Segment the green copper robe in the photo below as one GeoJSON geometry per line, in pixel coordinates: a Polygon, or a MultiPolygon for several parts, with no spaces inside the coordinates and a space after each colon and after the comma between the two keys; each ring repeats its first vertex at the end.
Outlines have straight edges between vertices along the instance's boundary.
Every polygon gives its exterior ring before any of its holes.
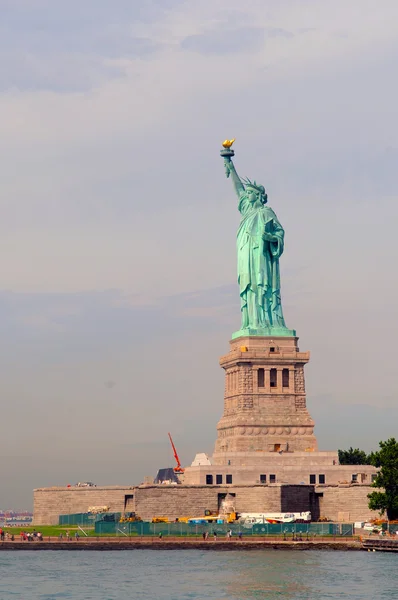
{"type": "Polygon", "coordinates": [[[281,301],[279,259],[284,249],[284,231],[273,210],[266,205],[254,207],[250,204],[244,191],[240,197],[238,208],[242,216],[237,236],[238,282],[240,289],[242,320],[242,329],[260,329],[272,327],[286,327],[283,316],[281,301]],[[270,233],[278,239],[274,242],[264,241],[262,236],[265,232],[270,233]]]}

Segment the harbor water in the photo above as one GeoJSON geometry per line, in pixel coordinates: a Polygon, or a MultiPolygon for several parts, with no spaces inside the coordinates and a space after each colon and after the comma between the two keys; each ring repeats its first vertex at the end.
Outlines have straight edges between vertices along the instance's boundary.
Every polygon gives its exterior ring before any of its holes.
{"type": "Polygon", "coordinates": [[[347,600],[398,600],[397,578],[398,555],[375,552],[348,551],[295,551],[273,550],[253,551],[136,550],[107,552],[77,551],[59,551],[33,552],[3,551],[0,555],[0,600],[17,599],[44,600],[63,599],[84,600],[203,600],[212,599],[245,600],[254,599],[323,600],[339,598],[347,600]]]}

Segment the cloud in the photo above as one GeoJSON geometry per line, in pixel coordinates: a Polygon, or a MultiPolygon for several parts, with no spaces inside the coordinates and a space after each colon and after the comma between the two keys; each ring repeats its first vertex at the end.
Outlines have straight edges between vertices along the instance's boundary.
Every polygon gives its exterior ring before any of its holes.
{"type": "MultiPolygon", "coordinates": [[[[86,359],[90,352],[93,358],[111,346],[116,351],[129,347],[134,337],[145,338],[145,343],[188,329],[194,330],[200,326],[202,332],[224,329],[226,322],[232,325],[232,317],[236,312],[234,286],[171,296],[157,297],[155,302],[133,297],[127,297],[119,290],[70,294],[33,294],[6,292],[0,292],[0,330],[12,343],[14,347],[20,347],[21,356],[29,357],[36,344],[35,361],[40,353],[40,360],[66,363],[86,359]]],[[[5,361],[9,361],[8,346],[2,346],[0,352],[5,361]]]]}
{"type": "Polygon", "coordinates": [[[266,28],[258,27],[223,28],[219,27],[205,34],[188,36],[182,40],[181,45],[182,49],[200,53],[206,55],[213,55],[236,54],[256,51],[262,48],[266,42],[267,38],[284,38],[289,39],[295,36],[294,34],[281,28],[274,28],[270,27],[266,28]]]}
{"type": "MultiPolygon", "coordinates": [[[[265,31],[266,36],[270,38],[277,38],[279,37],[289,39],[293,38],[295,34],[291,32],[281,28],[266,28],[265,31]]],[[[305,33],[301,29],[300,33],[305,33]]]]}
{"type": "Polygon", "coordinates": [[[83,57],[77,54],[59,54],[55,57],[50,54],[39,55],[20,52],[10,53],[2,51],[0,55],[0,76],[1,80],[0,92],[10,90],[36,90],[50,90],[58,92],[78,92],[88,90],[111,78],[124,76],[125,72],[118,64],[113,64],[93,56],[83,57]]]}
{"type": "Polygon", "coordinates": [[[244,27],[228,31],[221,31],[217,30],[206,34],[189,36],[182,40],[181,46],[184,50],[188,50],[205,54],[225,54],[247,52],[255,50],[264,42],[264,30],[260,28],[250,27],[244,27]]]}
{"type": "Polygon", "coordinates": [[[105,2],[88,0],[84,3],[71,1],[67,7],[58,2],[37,1],[33,2],[10,3],[3,9],[0,27],[0,91],[11,90],[50,90],[58,92],[73,92],[90,90],[115,77],[125,76],[125,70],[119,60],[146,59],[161,49],[161,45],[154,40],[133,34],[133,23],[147,23],[158,17],[178,2],[159,4],[155,2],[146,3],[117,1],[113,3],[111,12],[105,2]]]}

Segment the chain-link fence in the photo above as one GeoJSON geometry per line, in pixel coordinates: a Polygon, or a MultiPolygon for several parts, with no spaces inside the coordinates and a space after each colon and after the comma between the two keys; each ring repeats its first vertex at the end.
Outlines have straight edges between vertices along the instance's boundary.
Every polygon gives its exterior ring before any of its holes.
{"type": "Polygon", "coordinates": [[[387,531],[390,535],[395,535],[397,538],[398,540],[398,523],[386,523],[384,524],[383,525],[383,530],[387,531]]]}
{"type": "Polygon", "coordinates": [[[328,523],[319,523],[257,524],[246,527],[239,523],[220,523],[198,524],[178,523],[120,522],[114,522],[96,521],[95,526],[95,534],[99,536],[141,537],[154,536],[187,537],[201,536],[205,533],[213,536],[215,532],[217,536],[226,537],[228,532],[232,532],[232,536],[277,536],[288,537],[297,536],[312,537],[320,536],[349,537],[354,534],[354,524],[328,523]]]}
{"type": "Polygon", "coordinates": [[[94,527],[96,516],[95,514],[85,513],[75,513],[73,514],[59,515],[59,526],[85,526],[94,527]]]}
{"type": "Polygon", "coordinates": [[[59,515],[59,526],[86,526],[94,528],[95,522],[98,521],[115,524],[119,522],[121,518],[121,513],[90,513],[75,513],[71,514],[59,515]]]}

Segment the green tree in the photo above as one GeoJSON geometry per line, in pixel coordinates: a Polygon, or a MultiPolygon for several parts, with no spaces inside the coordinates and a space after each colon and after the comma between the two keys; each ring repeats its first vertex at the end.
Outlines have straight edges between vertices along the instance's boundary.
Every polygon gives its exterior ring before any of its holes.
{"type": "Polygon", "coordinates": [[[365,451],[358,449],[360,448],[354,449],[351,447],[347,450],[338,450],[339,461],[341,465],[361,465],[370,464],[370,458],[365,451]]]}
{"type": "Polygon", "coordinates": [[[388,519],[393,520],[398,519],[398,443],[394,438],[390,438],[388,441],[379,443],[380,450],[370,455],[371,463],[380,469],[372,486],[379,489],[368,495],[369,501],[369,508],[372,510],[378,510],[382,514],[386,513],[388,519]]]}

